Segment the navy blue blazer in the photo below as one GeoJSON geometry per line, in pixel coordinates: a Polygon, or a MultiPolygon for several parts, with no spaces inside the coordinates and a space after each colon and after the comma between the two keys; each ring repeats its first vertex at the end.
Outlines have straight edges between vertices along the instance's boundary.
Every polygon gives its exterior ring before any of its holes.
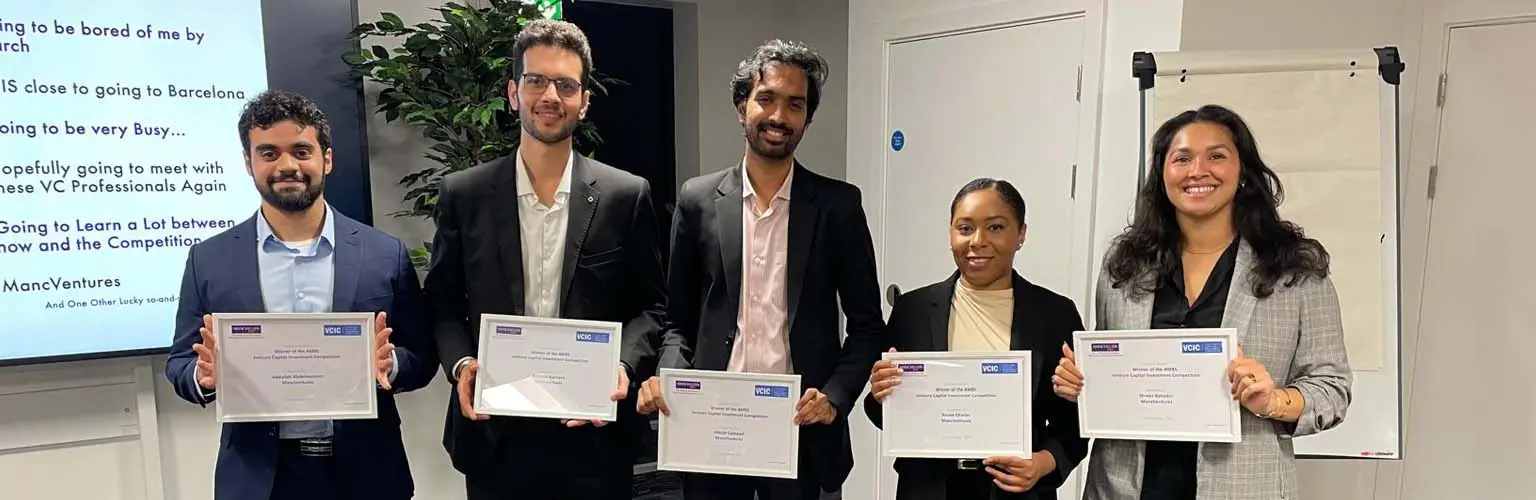
{"type": "MultiPolygon", "coordinates": [[[[393,329],[390,340],[396,347],[397,369],[391,391],[379,390],[377,419],[334,422],[334,456],[336,483],[351,499],[403,500],[413,498],[414,486],[400,433],[400,419],[392,394],[424,388],[434,378],[437,357],[423,307],[421,288],[406,247],[398,239],[333,211],[335,236],[333,311],[340,312],[385,312],[388,325],[393,329]]],[[[190,248],[181,285],[173,344],[169,356],[166,375],[179,397],[205,406],[194,373],[197,356],[192,346],[199,342],[203,314],[264,311],[257,260],[256,223],[255,216],[190,248]]],[[[215,500],[268,500],[273,487],[279,448],[278,423],[235,423],[223,425],[215,473],[215,500]]]]}

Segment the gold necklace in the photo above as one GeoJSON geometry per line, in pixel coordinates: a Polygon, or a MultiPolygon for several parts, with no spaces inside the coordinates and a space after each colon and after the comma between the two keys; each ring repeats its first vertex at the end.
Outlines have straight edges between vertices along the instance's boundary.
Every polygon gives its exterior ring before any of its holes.
{"type": "Polygon", "coordinates": [[[1231,244],[1233,240],[1229,240],[1226,244],[1212,250],[1195,250],[1187,248],[1183,248],[1183,253],[1198,255],[1206,255],[1218,253],[1226,250],[1231,244]]]}

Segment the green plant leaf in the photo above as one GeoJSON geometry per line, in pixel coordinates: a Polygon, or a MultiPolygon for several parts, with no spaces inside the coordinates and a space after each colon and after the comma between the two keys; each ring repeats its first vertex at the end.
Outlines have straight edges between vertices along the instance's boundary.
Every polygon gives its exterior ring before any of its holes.
{"type": "Polygon", "coordinates": [[[406,26],[402,19],[396,14],[389,12],[384,12],[380,14],[384,21],[389,23],[391,28],[397,28],[395,29],[403,28],[406,26]]]}

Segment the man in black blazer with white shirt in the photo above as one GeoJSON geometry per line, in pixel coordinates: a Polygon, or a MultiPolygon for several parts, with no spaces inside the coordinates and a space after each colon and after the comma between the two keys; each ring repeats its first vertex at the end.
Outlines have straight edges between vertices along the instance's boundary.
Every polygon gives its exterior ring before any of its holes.
{"type": "MultiPolygon", "coordinates": [[[[852,469],[853,459],[847,420],[864,388],[868,371],[879,356],[883,326],[872,241],[857,186],[812,173],[794,159],[793,153],[818,104],[827,66],[820,56],[801,44],[776,40],[763,45],[741,64],[732,82],[733,98],[748,143],[742,163],[686,181],[680,190],[673,225],[668,275],[668,323],[659,357],[660,367],[801,374],[802,387],[796,420],[801,426],[799,480],[785,480],[737,476],[685,475],[684,492],[689,500],[773,498],[816,499],[822,491],[838,491],[852,469]],[[847,319],[847,340],[841,338],[838,303],[847,319]]],[[[656,378],[645,382],[638,403],[641,412],[667,411],[656,378]]]]}
{"type": "Polygon", "coordinates": [[[444,177],[436,209],[437,230],[425,287],[435,314],[435,330],[443,369],[456,387],[449,406],[443,443],[455,468],[465,474],[468,500],[537,499],[631,499],[633,465],[641,433],[649,428],[629,404],[619,404],[619,421],[611,423],[477,415],[472,407],[480,315],[501,314],[623,322],[622,368],[613,398],[628,398],[635,388],[628,381],[652,373],[661,325],[664,279],[656,218],[647,180],[573,152],[571,134],[588,107],[590,92],[583,88],[592,63],[586,38],[573,24],[543,19],[525,25],[515,45],[519,70],[507,91],[523,122],[518,152],[444,177]]]}

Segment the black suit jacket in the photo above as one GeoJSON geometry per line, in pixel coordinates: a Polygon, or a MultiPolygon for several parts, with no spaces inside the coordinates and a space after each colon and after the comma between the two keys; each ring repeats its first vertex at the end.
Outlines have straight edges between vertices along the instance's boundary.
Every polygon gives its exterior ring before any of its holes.
{"type": "MultiPolygon", "coordinates": [[[[802,376],[802,389],[818,388],[838,410],[833,424],[806,426],[801,429],[802,460],[813,466],[821,487],[828,492],[837,490],[851,471],[853,460],[847,420],[867,382],[868,372],[879,356],[883,327],[873,245],[857,186],[819,175],[796,163],[791,183],[786,276],[790,355],[795,372],[802,376]],[[847,339],[843,341],[839,326],[839,299],[847,322],[847,339]]],[[[680,190],[672,228],[671,251],[667,276],[667,327],[660,355],[660,367],[726,370],[738,334],[737,321],[742,283],[743,199],[745,177],[742,165],[687,180],[680,190]]]]}
{"type": "MultiPolygon", "coordinates": [[[[1032,373],[1035,386],[1031,394],[1034,418],[1032,423],[1033,450],[1050,452],[1056,460],[1056,471],[1040,479],[1031,490],[1023,494],[1014,494],[993,488],[993,499],[1055,500],[1056,491],[1086,454],[1088,439],[1081,438],[1076,405],[1055,395],[1050,380],[1061,357],[1061,345],[1070,342],[1074,331],[1084,330],[1082,319],[1073,301],[1028,281],[1015,272],[1013,278],[1014,306],[1010,350],[1031,350],[1032,373]]],[[[885,337],[898,352],[948,351],[948,328],[953,296],[959,277],[958,271],[945,280],[901,295],[893,307],[885,337]]],[[[898,473],[898,498],[945,500],[945,475],[957,467],[956,459],[898,458],[893,467],[898,473]]],[[[883,428],[882,407],[870,394],[864,400],[866,413],[875,426],[883,428]]]]}
{"type": "MultiPolygon", "coordinates": [[[[561,279],[561,317],[624,323],[622,359],[633,379],[656,362],[652,346],[659,344],[664,278],[655,213],[647,180],[577,154],[572,163],[568,223],[561,279]]],[[[435,331],[441,362],[450,382],[456,383],[452,369],[460,358],[477,355],[479,319],[482,313],[524,315],[524,277],[515,156],[509,155],[444,177],[435,214],[437,228],[425,287],[435,315],[435,331]]],[[[521,437],[564,432],[559,420],[493,417],[480,423],[462,417],[455,390],[450,398],[443,442],[456,469],[468,474],[487,464],[505,432],[520,431],[509,446],[529,444],[521,437]]],[[[634,404],[618,404],[620,423],[644,425],[634,413],[634,404]]]]}

